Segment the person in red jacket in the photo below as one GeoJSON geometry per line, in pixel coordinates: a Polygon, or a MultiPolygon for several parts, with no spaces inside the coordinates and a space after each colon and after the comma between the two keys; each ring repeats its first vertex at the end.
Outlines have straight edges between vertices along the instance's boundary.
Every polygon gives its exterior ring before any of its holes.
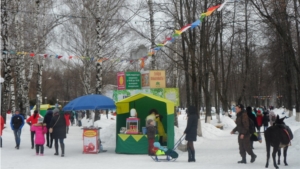
{"type": "Polygon", "coordinates": [[[64,116],[66,123],[66,128],[67,126],[66,130],[67,135],[68,134],[70,123],[70,112],[65,112],[64,116]]]}
{"type": "Polygon", "coordinates": [[[260,129],[262,125],[263,120],[263,116],[260,110],[258,110],[257,113],[256,122],[257,120],[257,129],[258,133],[260,133],[260,129]]]}
{"type": "Polygon", "coordinates": [[[31,149],[34,149],[34,138],[35,132],[36,131],[32,130],[32,127],[33,125],[38,123],[39,115],[38,111],[36,109],[33,114],[33,115],[30,116],[26,121],[26,123],[30,125],[31,137],[31,142],[32,146],[31,149]]]}
{"type": "Polygon", "coordinates": [[[0,147],[2,147],[2,132],[4,128],[4,120],[2,116],[0,114],[0,147]]]}

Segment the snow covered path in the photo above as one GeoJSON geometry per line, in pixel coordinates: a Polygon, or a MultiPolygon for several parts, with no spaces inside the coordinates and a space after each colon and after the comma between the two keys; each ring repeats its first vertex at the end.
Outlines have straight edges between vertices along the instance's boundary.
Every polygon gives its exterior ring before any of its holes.
{"type": "MultiPolygon", "coordinates": [[[[13,132],[8,128],[5,129],[3,135],[3,147],[1,150],[1,169],[33,169],[37,168],[46,169],[79,169],[102,168],[123,169],[138,167],[143,167],[143,169],[164,168],[180,169],[187,168],[201,168],[244,169],[265,168],[266,156],[264,139],[262,144],[254,142],[254,151],[258,158],[254,163],[250,163],[250,156],[247,156],[248,164],[237,164],[237,161],[241,159],[239,154],[237,140],[237,135],[229,135],[232,128],[232,122],[228,117],[224,117],[223,122],[227,126],[223,131],[216,128],[209,124],[202,123],[204,137],[198,137],[198,141],[195,142],[196,154],[196,163],[187,163],[187,154],[177,150],[179,157],[175,162],[154,162],[151,158],[146,155],[131,155],[117,154],[114,152],[115,148],[115,120],[103,119],[98,122],[99,126],[103,127],[101,138],[104,143],[104,147],[109,152],[97,154],[82,154],[82,130],[76,126],[71,126],[70,131],[65,140],[66,150],[65,157],[54,156],[54,149],[45,148],[45,156],[36,156],[35,151],[31,149],[29,126],[27,125],[22,129],[21,145],[19,150],[14,149],[15,144],[14,141],[13,132]]],[[[288,162],[289,166],[280,166],[281,169],[299,169],[300,165],[300,149],[294,146],[290,146],[288,153],[288,162]]],[[[180,137],[186,124],[185,118],[179,118],[180,128],[175,130],[176,138],[180,137]]],[[[300,128],[300,123],[295,122],[290,124],[295,130],[300,128]]],[[[274,168],[271,159],[269,168],[274,168]]],[[[299,138],[296,143],[299,145],[299,138]]]]}

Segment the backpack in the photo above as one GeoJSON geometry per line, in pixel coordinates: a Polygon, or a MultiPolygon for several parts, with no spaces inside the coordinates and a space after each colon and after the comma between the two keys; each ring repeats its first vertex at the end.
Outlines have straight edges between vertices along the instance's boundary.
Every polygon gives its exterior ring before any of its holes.
{"type": "Polygon", "coordinates": [[[255,125],[253,121],[253,120],[248,117],[249,123],[249,133],[251,134],[255,133],[255,125]]]}

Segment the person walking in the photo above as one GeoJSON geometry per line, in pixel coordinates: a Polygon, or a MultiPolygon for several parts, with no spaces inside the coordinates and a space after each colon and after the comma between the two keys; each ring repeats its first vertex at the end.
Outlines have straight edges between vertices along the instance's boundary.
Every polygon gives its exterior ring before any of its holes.
{"type": "Polygon", "coordinates": [[[13,130],[15,138],[16,145],[15,148],[18,149],[19,149],[21,140],[21,135],[22,127],[24,126],[25,122],[24,123],[24,118],[20,113],[18,110],[16,110],[14,115],[12,116],[10,124],[12,130],[13,130]]]}
{"type": "MultiPolygon", "coordinates": [[[[248,116],[253,122],[256,128],[258,126],[256,118],[256,114],[253,112],[256,112],[252,110],[252,107],[248,106],[246,109],[247,114],[248,116]]],[[[254,149],[253,145],[254,141],[253,143],[252,139],[250,139],[251,147],[253,149],[254,149]]]]}
{"type": "Polygon", "coordinates": [[[274,107],[272,106],[270,107],[269,118],[270,126],[274,126],[272,125],[274,124],[276,120],[276,116],[274,111],[274,107]]]}
{"type": "Polygon", "coordinates": [[[49,132],[50,124],[53,116],[53,112],[52,109],[48,109],[48,110],[44,118],[43,123],[47,124],[46,125],[47,130],[46,135],[46,146],[50,148],[52,148],[53,140],[53,138],[52,133],[49,132]]]}
{"type": "Polygon", "coordinates": [[[31,146],[32,144],[31,149],[35,148],[34,147],[34,138],[35,132],[32,130],[32,126],[38,122],[39,114],[39,113],[36,109],[33,114],[33,115],[30,116],[26,121],[27,124],[30,125],[31,137],[31,146]]]}
{"type": "Polygon", "coordinates": [[[39,118],[38,123],[32,125],[32,131],[35,131],[35,136],[36,134],[35,141],[36,155],[39,155],[39,153],[42,157],[44,154],[44,149],[45,139],[44,135],[45,133],[46,135],[47,131],[46,123],[43,123],[43,119],[41,118],[39,118]]]}
{"type": "Polygon", "coordinates": [[[258,110],[257,113],[256,122],[257,120],[257,129],[259,136],[260,134],[260,129],[262,125],[263,121],[263,113],[262,115],[261,110],[258,110]]]}
{"type": "Polygon", "coordinates": [[[155,155],[155,152],[153,150],[154,146],[153,146],[155,139],[155,137],[156,129],[154,125],[154,120],[150,119],[148,119],[146,123],[147,127],[146,126],[147,130],[148,146],[148,155],[155,155]]]}
{"type": "Polygon", "coordinates": [[[0,116],[0,147],[2,147],[2,135],[4,127],[4,120],[1,114],[0,116]]]}
{"type": "Polygon", "coordinates": [[[83,117],[82,116],[82,112],[81,111],[77,111],[77,123],[79,124],[77,124],[80,128],[82,126],[82,122],[81,121],[83,117]]]}
{"type": "Polygon", "coordinates": [[[251,147],[250,139],[249,126],[249,120],[247,114],[248,113],[244,110],[244,106],[242,104],[238,104],[236,107],[237,118],[236,119],[236,125],[237,125],[231,132],[231,134],[233,134],[238,131],[239,132],[238,139],[240,154],[242,158],[242,160],[237,162],[240,164],[245,164],[247,163],[246,158],[246,151],[251,157],[250,163],[251,162],[252,164],[255,160],[257,156],[254,153],[251,147]]]}
{"type": "Polygon", "coordinates": [[[71,112],[64,112],[64,116],[66,123],[66,132],[68,135],[70,123],[70,117],[71,113],[70,115],[71,112]]]}
{"type": "Polygon", "coordinates": [[[65,151],[65,147],[64,140],[66,137],[66,121],[63,114],[59,112],[59,109],[55,108],[53,111],[54,115],[52,119],[51,118],[50,126],[53,130],[52,135],[54,139],[55,153],[54,155],[59,155],[58,148],[58,142],[60,143],[61,151],[61,157],[64,157],[65,151]]]}
{"type": "Polygon", "coordinates": [[[264,113],[263,111],[263,121],[262,119],[264,127],[264,133],[267,128],[268,128],[269,124],[269,114],[266,110],[264,113]]]}
{"type": "Polygon", "coordinates": [[[195,106],[189,106],[187,110],[187,124],[186,128],[184,132],[184,134],[186,134],[185,140],[189,143],[187,143],[188,157],[188,162],[195,162],[195,151],[193,142],[197,140],[197,132],[198,122],[199,116],[197,110],[195,106]]]}

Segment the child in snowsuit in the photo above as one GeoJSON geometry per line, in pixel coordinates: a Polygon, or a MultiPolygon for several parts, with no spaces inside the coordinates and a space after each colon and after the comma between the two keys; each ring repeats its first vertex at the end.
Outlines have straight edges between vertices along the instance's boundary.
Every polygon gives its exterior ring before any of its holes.
{"type": "Polygon", "coordinates": [[[154,124],[154,120],[150,119],[148,119],[147,122],[147,129],[148,145],[149,143],[148,148],[148,155],[154,155],[155,153],[153,151],[154,146],[153,146],[155,139],[156,128],[155,128],[154,124]]]}
{"type": "Polygon", "coordinates": [[[40,121],[40,119],[39,119],[39,123],[33,125],[32,127],[32,131],[35,131],[36,136],[35,139],[36,155],[39,155],[39,152],[42,157],[44,153],[44,151],[45,138],[44,136],[47,132],[47,130],[46,123],[42,123],[43,120],[40,121]]]}

